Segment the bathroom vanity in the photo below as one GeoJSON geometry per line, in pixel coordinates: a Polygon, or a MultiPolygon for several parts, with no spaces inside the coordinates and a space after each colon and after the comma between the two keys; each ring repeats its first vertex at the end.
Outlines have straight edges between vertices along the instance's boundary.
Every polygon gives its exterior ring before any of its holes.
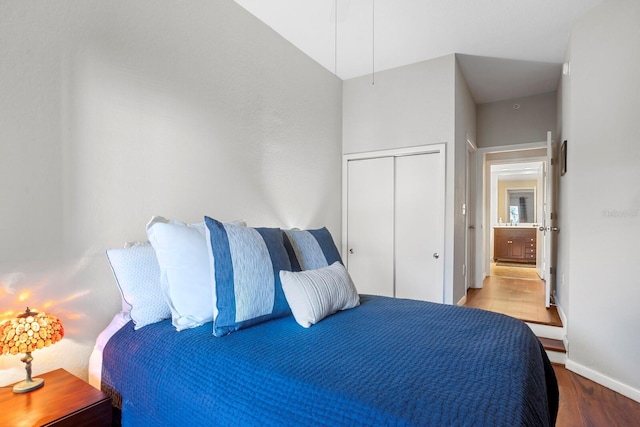
{"type": "Polygon", "coordinates": [[[494,261],[513,262],[536,264],[536,243],[537,229],[533,227],[517,226],[494,226],[494,261]]]}

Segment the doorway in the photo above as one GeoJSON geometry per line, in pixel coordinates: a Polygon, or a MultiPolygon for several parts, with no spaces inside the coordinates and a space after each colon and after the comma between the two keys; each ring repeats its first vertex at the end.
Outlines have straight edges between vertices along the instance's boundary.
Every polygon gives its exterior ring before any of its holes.
{"type": "Polygon", "coordinates": [[[478,177],[476,190],[478,195],[476,222],[481,228],[476,244],[476,270],[475,283],[480,285],[468,290],[466,306],[500,312],[527,321],[555,325],[562,325],[555,306],[548,309],[546,305],[545,258],[545,234],[540,228],[545,222],[546,197],[547,142],[521,145],[480,149],[477,161],[478,177]],[[504,231],[509,237],[502,240],[496,237],[496,231],[504,231]]]}
{"type": "MultiPolygon", "coordinates": [[[[544,205],[543,192],[538,190],[545,185],[540,180],[539,165],[546,161],[546,142],[512,146],[484,148],[479,149],[476,161],[477,178],[475,191],[478,196],[476,202],[475,222],[478,226],[480,232],[476,235],[476,251],[475,280],[476,288],[481,288],[485,277],[490,276],[490,266],[494,253],[494,227],[499,225],[501,219],[504,226],[512,221],[508,216],[505,202],[501,203],[500,212],[498,205],[498,191],[502,191],[506,200],[506,189],[511,185],[507,184],[499,187],[498,182],[498,172],[515,179],[519,176],[528,176],[532,186],[536,185],[535,210],[535,216],[528,224],[530,228],[542,221],[544,205]],[[492,177],[492,169],[495,165],[495,172],[492,177]]],[[[542,268],[544,248],[540,245],[545,239],[537,233],[536,238],[536,256],[535,263],[538,270],[542,268]]],[[[544,269],[538,273],[544,279],[544,269]]],[[[518,227],[524,225],[519,222],[518,227]]],[[[516,182],[508,180],[504,182],[516,182]]]]}
{"type": "Polygon", "coordinates": [[[532,158],[517,161],[513,159],[508,161],[490,161],[488,165],[490,176],[490,188],[487,201],[490,207],[488,234],[489,244],[489,276],[494,275],[492,269],[499,273],[511,272],[516,277],[531,276],[544,279],[544,249],[543,242],[544,236],[538,229],[540,224],[544,222],[544,181],[545,159],[532,158]],[[525,269],[534,268],[537,274],[526,274],[526,270],[521,271],[517,267],[525,269]]]}

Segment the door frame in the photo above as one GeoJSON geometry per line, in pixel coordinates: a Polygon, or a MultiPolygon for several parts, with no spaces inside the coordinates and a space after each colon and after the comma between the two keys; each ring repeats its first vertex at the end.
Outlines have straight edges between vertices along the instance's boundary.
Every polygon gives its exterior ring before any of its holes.
{"type": "MultiPolygon", "coordinates": [[[[445,203],[443,207],[446,221],[446,143],[438,143],[434,144],[394,149],[379,150],[357,153],[343,154],[342,169],[342,225],[341,254],[347,268],[348,268],[348,256],[347,258],[348,243],[347,239],[348,233],[348,162],[354,160],[361,160],[378,158],[383,157],[395,157],[424,154],[432,154],[436,153],[440,154],[440,160],[442,163],[442,167],[445,172],[444,181],[444,185],[445,203]]],[[[443,228],[442,235],[441,253],[442,261],[442,265],[444,266],[445,231],[443,228]]],[[[443,271],[443,299],[444,297],[444,269],[443,271]]]]}
{"type": "MultiPolygon", "coordinates": [[[[538,142],[479,148],[477,152],[476,161],[476,218],[475,222],[480,225],[482,232],[476,234],[475,284],[474,288],[481,288],[485,277],[489,276],[490,260],[490,234],[492,227],[490,223],[490,211],[491,207],[488,202],[491,190],[489,187],[491,178],[490,169],[491,163],[496,164],[495,162],[486,160],[487,155],[501,153],[514,153],[513,157],[502,163],[513,163],[522,159],[523,161],[527,158],[517,156],[517,152],[539,149],[546,149],[547,145],[547,140],[538,142]]],[[[537,160],[545,160],[541,158],[537,160]]]]}
{"type": "Polygon", "coordinates": [[[466,138],[467,143],[467,147],[465,155],[465,185],[466,185],[464,210],[465,220],[465,258],[463,270],[464,274],[465,291],[463,301],[459,301],[458,305],[464,305],[469,288],[474,286],[475,258],[476,248],[474,244],[470,242],[472,234],[474,238],[473,242],[477,241],[476,218],[476,210],[477,193],[472,191],[471,180],[471,173],[476,172],[477,166],[478,148],[468,134],[466,138]]]}

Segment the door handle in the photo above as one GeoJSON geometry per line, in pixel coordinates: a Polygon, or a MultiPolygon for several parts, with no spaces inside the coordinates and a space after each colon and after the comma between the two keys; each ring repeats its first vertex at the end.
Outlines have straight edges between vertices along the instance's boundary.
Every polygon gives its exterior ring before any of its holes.
{"type": "Polygon", "coordinates": [[[439,258],[439,254],[437,252],[433,254],[433,258],[437,259],[439,258]]]}
{"type": "Polygon", "coordinates": [[[354,254],[354,251],[352,247],[350,250],[349,248],[349,253],[352,254],[354,254]]]}

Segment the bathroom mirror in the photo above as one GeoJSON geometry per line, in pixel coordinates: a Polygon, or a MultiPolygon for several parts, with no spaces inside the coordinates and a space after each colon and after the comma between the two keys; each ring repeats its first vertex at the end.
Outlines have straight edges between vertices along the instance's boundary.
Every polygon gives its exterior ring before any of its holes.
{"type": "Polygon", "coordinates": [[[536,204],[535,189],[518,188],[516,189],[506,189],[506,208],[505,217],[509,223],[536,223],[536,204]]]}

